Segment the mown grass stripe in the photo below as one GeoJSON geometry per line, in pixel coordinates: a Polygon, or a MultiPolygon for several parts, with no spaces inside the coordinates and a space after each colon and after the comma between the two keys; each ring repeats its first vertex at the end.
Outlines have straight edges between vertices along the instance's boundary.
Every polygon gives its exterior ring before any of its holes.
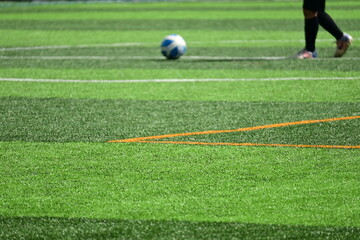
{"type": "MultiPolygon", "coordinates": [[[[261,71],[254,71],[251,69],[228,69],[225,71],[214,69],[209,69],[205,71],[201,69],[176,69],[172,68],[164,69],[141,69],[141,71],[137,71],[138,68],[106,69],[102,68],[84,69],[72,68],[67,69],[65,68],[46,68],[25,68],[17,67],[13,68],[6,68],[0,69],[0,78],[12,78],[49,79],[59,79],[92,80],[116,80],[151,79],[184,79],[192,77],[194,79],[220,78],[219,79],[253,78],[257,79],[266,77],[273,78],[296,77],[309,78],[336,77],[343,78],[360,76],[360,71],[350,71],[346,72],[335,69],[331,71],[315,69],[306,71],[301,70],[292,70],[288,69],[286,73],[273,69],[264,69],[261,71]]],[[[331,85],[338,81],[332,81],[326,85],[331,85]]],[[[310,61],[310,65],[317,62],[310,61]]],[[[294,62],[301,62],[299,59],[299,61],[295,60],[294,62]]],[[[166,65],[168,61],[164,61],[166,65]]]]}
{"type": "Polygon", "coordinates": [[[0,147],[7,150],[0,156],[4,173],[1,186],[3,195],[1,212],[3,217],[12,218],[22,216],[56,216],[65,218],[156,220],[180,220],[192,222],[227,222],[294,225],[350,227],[354,232],[359,223],[359,219],[355,217],[358,212],[357,192],[359,167],[355,152],[342,149],[312,149],[278,148],[244,148],[201,146],[154,144],[134,144],[68,143],[58,144],[48,143],[0,142],[0,147]]]}
{"type": "MultiPolygon", "coordinates": [[[[155,43],[158,47],[162,39],[167,35],[173,33],[166,29],[155,31],[144,31],[138,30],[130,31],[113,31],[109,30],[105,31],[71,31],[67,30],[61,31],[44,31],[36,30],[30,31],[16,30],[5,30],[1,29],[0,34],[4,37],[0,39],[0,48],[11,47],[55,46],[70,45],[111,44],[118,43],[146,43],[151,45],[155,43]]],[[[268,31],[262,30],[235,31],[225,30],[227,31],[209,30],[200,31],[194,30],[187,30],[176,32],[183,36],[188,43],[195,42],[201,42],[203,47],[218,46],[222,46],[220,41],[229,41],[248,40],[248,42],[242,42],[240,46],[267,47],[278,47],[279,49],[291,46],[296,48],[300,48],[300,44],[295,45],[292,41],[302,39],[303,35],[300,31],[303,27],[299,27],[299,31],[268,31]],[[260,46],[258,42],[251,42],[261,40],[265,41],[260,46]],[[277,40],[285,40],[282,42],[277,40]]],[[[317,39],[331,39],[330,35],[324,31],[320,31],[317,39]]],[[[351,33],[357,40],[360,35],[360,31],[351,31],[351,33]]],[[[354,40],[354,47],[358,43],[354,40]]],[[[335,44],[326,45],[335,47],[335,44]]],[[[234,44],[240,44],[235,42],[234,44]]]]}
{"type": "MultiPolygon", "coordinates": [[[[25,60],[29,60],[33,59],[40,60],[106,60],[165,60],[165,58],[161,56],[156,57],[150,56],[0,56],[0,59],[25,60]]],[[[197,60],[220,61],[278,61],[283,60],[296,59],[295,56],[286,57],[288,56],[266,57],[268,56],[248,57],[237,57],[215,56],[184,56],[180,58],[183,60],[197,60]]],[[[341,58],[331,58],[328,57],[324,58],[320,58],[309,60],[310,61],[325,61],[323,60],[332,61],[356,61],[360,60],[360,57],[354,57],[339,59],[341,58]]]]}
{"type": "Polygon", "coordinates": [[[306,148],[316,148],[337,149],[360,149],[360,145],[356,146],[340,145],[317,145],[295,144],[287,144],[267,143],[269,144],[263,143],[238,143],[216,142],[197,142],[175,141],[139,141],[139,143],[153,143],[174,144],[194,145],[213,146],[238,146],[267,147],[285,147],[306,148]]]}
{"type": "MultiPolygon", "coordinates": [[[[136,138],[140,136],[157,136],[167,134],[206,131],[210,129],[236,129],[240,127],[261,126],[284,122],[292,122],[302,119],[323,119],[331,117],[352,116],[358,112],[359,106],[358,102],[340,102],[320,103],[259,101],[259,96],[255,95],[257,102],[241,101],[218,101],[202,101],[190,101],[189,97],[181,101],[160,101],[155,98],[149,101],[118,99],[123,96],[122,92],[116,99],[92,99],[95,91],[104,92],[104,98],[109,97],[106,91],[98,85],[94,85],[94,90],[82,87],[78,88],[74,85],[69,85],[69,88],[59,87],[49,90],[50,93],[63,91],[68,94],[67,98],[56,98],[54,94],[41,98],[31,93],[32,97],[2,97],[0,103],[1,114],[0,123],[0,140],[5,141],[73,142],[77,141],[94,142],[105,142],[110,140],[136,138]],[[89,92],[87,98],[81,99],[77,93],[82,91],[89,92]],[[211,112],[216,118],[207,118],[211,112]],[[269,115],[263,116],[264,111],[269,115]],[[251,114],[250,118],[243,117],[251,114]]],[[[348,127],[346,134],[352,138],[340,138],[334,141],[334,145],[342,145],[346,143],[350,145],[358,145],[358,136],[352,129],[357,123],[352,121],[342,121],[347,124],[355,124],[348,127]]],[[[147,84],[143,86],[135,85],[134,90],[121,86],[108,85],[108,89],[114,89],[116,93],[122,87],[128,92],[149,90],[156,95],[162,94],[147,84]]],[[[342,129],[335,126],[332,131],[324,132],[318,136],[310,136],[313,141],[325,143],[327,137],[332,137],[336,133],[344,133],[342,129]]],[[[292,130],[288,127],[289,132],[283,132],[289,136],[286,143],[290,143],[302,136],[298,134],[290,134],[292,130]]],[[[24,89],[14,88],[18,92],[32,92],[28,82],[24,89]]],[[[255,142],[251,136],[243,136],[242,142],[255,142]]],[[[35,91],[42,92],[45,86],[33,85],[35,91]]],[[[174,93],[169,91],[169,87],[165,87],[169,94],[163,98],[170,99],[174,93]]],[[[227,137],[226,136],[218,141],[226,142],[227,137]]],[[[259,137],[266,140],[268,135],[259,137]]],[[[265,86],[268,90],[271,84],[265,86]]],[[[257,84],[252,88],[259,88],[257,84]]],[[[276,85],[278,89],[283,86],[276,85]]],[[[176,89],[180,85],[174,85],[176,89]]],[[[279,132],[283,128],[277,128],[279,132]]],[[[266,129],[260,131],[265,133],[266,129]]],[[[256,134],[258,130],[251,133],[256,134]]]]}
{"type": "MultiPolygon", "coordinates": [[[[56,49],[60,49],[83,48],[97,48],[116,47],[120,47],[143,46],[154,46],[154,45],[158,46],[159,42],[148,43],[144,42],[124,42],[120,43],[100,44],[88,44],[68,45],[42,46],[20,47],[22,46],[16,47],[8,47],[0,48],[0,51],[18,51],[33,50],[56,49]]],[[[240,39],[236,40],[223,40],[213,41],[213,43],[224,44],[224,45],[229,44],[233,44],[256,43],[302,43],[305,41],[302,39],[284,39],[280,40],[276,39],[269,39],[265,40],[261,39],[253,39],[243,40],[240,39]]],[[[189,41],[188,44],[192,44],[200,46],[210,42],[196,41],[189,41]]],[[[332,42],[334,39],[318,39],[317,42],[332,42]]],[[[359,38],[355,38],[352,40],[360,40],[359,38]]],[[[6,57],[5,55],[0,57],[6,57]]]]}
{"type": "MultiPolygon", "coordinates": [[[[15,9],[10,9],[5,13],[19,13],[19,12],[36,14],[37,13],[76,13],[80,12],[93,13],[103,12],[104,14],[117,12],[115,13],[134,12],[142,12],[146,11],[151,12],[156,12],[164,10],[164,7],[153,7],[149,8],[143,7],[117,7],[113,5],[114,7],[89,8],[85,7],[69,8],[36,8],[28,9],[28,11],[23,10],[23,11],[15,9]]],[[[276,6],[276,5],[271,8],[262,6],[208,6],[205,3],[202,7],[186,6],[188,7],[178,6],[166,7],[166,11],[177,12],[184,12],[200,11],[237,11],[241,12],[244,11],[275,10],[298,10],[298,6],[276,6]]],[[[353,9],[358,6],[350,5],[352,6],[343,6],[338,9],[353,9]]]]}
{"type": "MultiPolygon", "coordinates": [[[[102,83],[98,84],[81,82],[77,83],[61,82],[22,82],[0,81],[0,92],[2,96],[13,97],[46,98],[98,99],[165,100],[194,101],[219,101],[246,102],[250,101],[259,102],[283,101],[288,102],[323,102],[338,103],[342,102],[355,103],[359,101],[359,92],[360,80],[340,80],[328,80],[314,81],[310,80],[282,81],[234,81],[192,82],[166,82],[150,83],[146,82],[132,83],[102,83]]],[[[84,79],[103,80],[100,75],[108,76],[110,80],[136,80],[138,73],[132,69],[125,69],[123,74],[121,70],[113,72],[104,71],[94,71],[88,70],[87,74],[74,74],[72,71],[60,73],[65,79],[75,75],[79,76],[78,80],[84,79]],[[122,79],[118,77],[122,75],[122,79]]],[[[170,79],[175,74],[182,78],[184,71],[176,71],[172,73],[168,70],[159,72],[163,79],[170,79]]],[[[342,78],[341,74],[332,72],[326,73],[322,70],[319,74],[312,72],[305,74],[310,78],[312,74],[317,77],[324,75],[330,77],[334,76],[342,78]]],[[[28,74],[38,79],[42,75],[41,71],[30,72],[26,69],[18,74],[21,78],[23,74],[28,74]]],[[[160,75],[155,71],[148,70],[142,76],[147,77],[151,76],[153,80],[160,75]]],[[[45,77],[55,79],[61,69],[55,69],[54,73],[51,72],[45,73],[45,77]]],[[[243,74],[249,78],[262,78],[264,74],[253,74],[249,71],[243,74]]],[[[223,78],[235,78],[241,74],[236,71],[228,75],[220,75],[223,78]]],[[[203,77],[200,70],[190,72],[200,79],[203,77]]],[[[273,73],[270,70],[266,75],[275,75],[281,79],[281,74],[273,73]]],[[[219,75],[215,71],[210,71],[207,76],[211,78],[212,74],[219,75]]],[[[293,77],[300,77],[304,75],[295,71],[293,77]]],[[[349,73],[346,77],[353,77],[353,73],[349,73]]],[[[352,114],[357,111],[353,111],[342,115],[352,114]]],[[[10,77],[14,74],[4,72],[10,77]]],[[[334,108],[328,106],[332,111],[334,108]]]]}
{"type": "Polygon", "coordinates": [[[298,147],[328,148],[336,148],[355,149],[360,148],[360,146],[351,146],[329,145],[316,145],[294,144],[280,144],[272,143],[268,144],[258,143],[239,143],[209,142],[200,142],[168,141],[153,141],[155,140],[187,136],[202,135],[216,134],[223,133],[230,133],[248,131],[263,130],[261,129],[276,128],[297,125],[312,124],[317,123],[338,121],[358,119],[360,118],[360,116],[348,116],[350,117],[331,118],[327,119],[313,120],[306,120],[274,124],[266,125],[251,127],[247,127],[238,129],[224,130],[214,130],[198,132],[191,132],[171,134],[162,135],[154,136],[140,137],[128,139],[118,140],[112,140],[107,142],[116,143],[143,142],[158,143],[181,144],[206,145],[216,145],[239,146],[259,146],[298,147]]]}
{"type": "MultiPolygon", "coordinates": [[[[150,56],[0,56],[0,59],[26,59],[49,60],[164,60],[165,58],[161,56],[156,57],[150,56]]],[[[281,57],[283,56],[275,57],[268,57],[264,56],[264,57],[258,56],[260,57],[224,57],[218,56],[220,57],[202,56],[185,56],[180,59],[191,60],[211,60],[216,61],[220,60],[225,61],[252,61],[265,60],[269,61],[284,60],[291,58],[292,57],[281,57]]],[[[351,60],[359,60],[360,58],[351,58],[351,60]]]]}
{"type": "MultiPolygon", "coordinates": [[[[345,61],[334,59],[307,61],[295,59],[283,60],[223,60],[180,59],[179,61],[169,61],[164,58],[162,59],[147,59],[130,61],[126,59],[113,59],[107,60],[91,59],[81,59],[73,60],[69,59],[63,60],[54,60],[28,59],[0,59],[0,64],[5,68],[18,68],[19,66],[30,69],[35,68],[39,69],[43,68],[48,69],[93,69],[94,67],[105,70],[122,69],[138,69],[140,68],[148,70],[158,71],[174,69],[177,70],[215,70],[222,71],[230,69],[247,70],[257,71],[261,69],[272,69],[276,68],[280,71],[285,71],[287,76],[292,77],[286,71],[299,71],[305,67],[309,67],[315,71],[334,71],[334,69],[344,72],[354,72],[352,77],[356,77],[359,75],[356,72],[360,71],[360,65],[355,61],[345,61]]],[[[194,78],[193,76],[186,74],[175,78],[194,78]]],[[[57,79],[57,76],[51,76],[50,78],[57,79]]],[[[124,80],[129,78],[123,75],[124,80]]],[[[201,75],[195,78],[203,78],[201,75]]],[[[154,52],[160,55],[159,51],[154,52]]],[[[150,78],[157,78],[156,75],[150,78]]],[[[138,79],[135,74],[134,79],[138,79]]],[[[144,79],[149,79],[146,75],[144,79]]],[[[239,78],[240,75],[233,78],[239,78]]],[[[334,54],[332,50],[330,54],[334,54]]],[[[69,76],[64,77],[69,79],[69,76]]],[[[167,77],[172,79],[172,76],[167,77]]],[[[211,76],[208,78],[214,78],[211,76]]]]}
{"type": "Polygon", "coordinates": [[[65,230],[68,238],[75,239],[117,239],[120,235],[124,239],[199,239],[238,239],[249,240],[269,238],[280,239],[284,237],[302,239],[345,239],[356,239],[360,238],[360,227],[318,226],[294,225],[268,224],[245,223],[233,222],[199,222],[168,220],[131,220],[109,219],[96,219],[81,217],[77,218],[43,217],[0,217],[0,226],[3,231],[3,235],[4,239],[31,239],[38,238],[39,235],[46,239],[60,239],[64,237],[65,230]]]}
{"type": "MultiPolygon", "coordinates": [[[[162,30],[175,31],[175,32],[187,30],[216,30],[220,31],[227,30],[237,31],[248,30],[252,30],[283,31],[295,31],[303,28],[303,21],[293,19],[287,20],[269,19],[263,18],[265,19],[228,19],[224,20],[204,19],[200,20],[188,19],[184,19],[180,21],[176,20],[164,20],[149,19],[145,21],[141,19],[136,20],[132,19],[118,20],[38,20],[0,20],[0,29],[34,30],[60,31],[67,30],[74,30],[78,31],[87,30],[111,30],[116,31],[141,30],[145,31],[154,30],[162,30]]],[[[339,26],[346,26],[347,31],[357,30],[360,23],[360,19],[341,19],[336,21],[339,26]]]]}
{"type": "Polygon", "coordinates": [[[0,81],[15,82],[42,82],[57,83],[55,82],[62,83],[149,83],[153,82],[154,83],[158,82],[159,83],[163,82],[167,83],[192,82],[221,82],[252,81],[302,81],[307,80],[311,81],[332,80],[360,80],[360,76],[358,77],[312,77],[314,78],[308,77],[298,77],[276,78],[216,78],[200,79],[202,78],[196,79],[142,79],[120,80],[85,80],[63,79],[40,79],[18,78],[0,78],[0,81]]]}
{"type": "MultiPolygon", "coordinates": [[[[198,10],[196,11],[174,11],[176,12],[168,11],[129,11],[120,13],[114,12],[108,12],[105,14],[102,12],[93,12],[89,13],[85,12],[57,13],[30,13],[26,14],[20,13],[2,13],[0,16],[0,20],[78,20],[95,20],[106,19],[110,20],[123,19],[160,19],[164,20],[173,19],[218,19],[247,19],[252,18],[255,13],[259,18],[272,19],[297,19],[302,20],[303,16],[301,10],[291,10],[285,11],[277,10],[241,11],[234,10],[232,11],[206,11],[198,10]]],[[[337,19],[358,19],[358,12],[355,8],[351,10],[337,10],[335,15],[337,19]]]]}
{"type": "MultiPolygon", "coordinates": [[[[280,1],[266,0],[239,0],[235,1],[221,0],[208,0],[188,1],[174,0],[166,1],[160,0],[126,1],[128,0],[122,1],[121,0],[115,1],[108,0],[104,1],[78,1],[56,2],[52,5],[50,1],[43,4],[38,4],[39,2],[28,3],[23,6],[16,7],[16,3],[11,9],[15,9],[18,11],[38,11],[52,9],[66,10],[79,9],[109,9],[111,6],[111,9],[151,9],[156,8],[165,9],[174,8],[174,6],[187,8],[188,7],[194,8],[213,7],[219,8],[224,7],[230,7],[234,8],[237,7],[246,8],[250,7],[255,8],[262,8],[269,9],[281,7],[298,7],[300,3],[296,0],[284,0],[280,1]],[[42,6],[35,6],[40,5],[42,6]]],[[[330,1],[327,5],[328,8],[337,7],[348,7],[346,6],[354,7],[360,5],[359,1],[349,0],[344,1],[330,1]]],[[[5,5],[9,5],[7,4],[0,4],[0,6],[5,5]]],[[[4,9],[6,12],[8,9],[4,9]]]]}

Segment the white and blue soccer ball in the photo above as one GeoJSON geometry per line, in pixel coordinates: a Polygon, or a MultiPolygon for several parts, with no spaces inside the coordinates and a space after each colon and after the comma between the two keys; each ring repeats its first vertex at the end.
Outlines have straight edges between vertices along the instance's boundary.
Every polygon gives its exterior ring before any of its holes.
{"type": "Polygon", "coordinates": [[[177,34],[172,34],[167,36],[162,40],[161,45],[161,51],[162,55],[166,57],[168,59],[177,59],[181,57],[186,52],[187,48],[185,40],[179,35],[177,34]]]}

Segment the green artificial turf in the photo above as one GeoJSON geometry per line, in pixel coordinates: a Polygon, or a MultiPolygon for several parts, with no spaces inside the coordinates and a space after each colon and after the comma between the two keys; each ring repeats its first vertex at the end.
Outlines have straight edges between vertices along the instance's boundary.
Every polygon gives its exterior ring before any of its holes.
{"type": "MultiPolygon", "coordinates": [[[[72,20],[103,19],[160,19],[164,20],[171,19],[175,19],[179,20],[184,19],[237,19],[245,19],[252,18],[253,11],[234,9],[228,9],[224,10],[220,9],[209,10],[197,9],[199,10],[192,9],[191,11],[185,10],[170,11],[158,10],[149,11],[146,9],[144,10],[131,11],[131,10],[119,12],[107,11],[105,16],[103,11],[91,11],[85,12],[81,11],[67,12],[45,12],[22,14],[24,13],[3,13],[0,15],[0,19],[9,20],[17,19],[18,20],[59,20],[68,19],[72,20]],[[207,14],[204,14],[205,10],[207,14]]],[[[258,18],[271,19],[302,19],[302,13],[297,9],[291,9],[284,11],[283,9],[277,10],[268,9],[266,10],[256,10],[257,15],[258,18]]],[[[338,18],[357,19],[358,17],[356,9],[348,9],[346,10],[337,10],[334,15],[338,18]]]]}
{"type": "Polygon", "coordinates": [[[197,135],[198,136],[178,137],[159,139],[161,141],[181,141],[196,142],[217,143],[221,142],[228,143],[244,143],[267,144],[283,144],[306,145],[354,146],[357,146],[360,141],[359,133],[353,130],[359,126],[359,120],[342,120],[344,121],[339,121],[327,123],[321,123],[288,127],[274,128],[263,130],[241,132],[197,135]]]}
{"type": "Polygon", "coordinates": [[[12,83],[4,82],[0,83],[3,96],[16,97],[22,97],[20,96],[47,98],[51,97],[68,98],[120,99],[159,100],[171,100],[214,101],[218,100],[225,101],[262,101],[311,102],[311,101],[318,102],[326,101],[333,102],[359,102],[359,97],[358,93],[360,88],[359,80],[343,80],[328,80],[312,81],[308,80],[300,81],[242,81],[194,83],[105,83],[32,83],[26,82],[12,83]]]}
{"type": "MultiPolygon", "coordinates": [[[[335,46],[332,36],[320,28],[317,44],[320,59],[307,61],[292,59],[275,60],[271,57],[291,57],[304,46],[303,20],[300,1],[233,1],[85,3],[64,4],[0,3],[0,137],[0,239],[360,239],[359,178],[359,149],[339,149],[247,146],[207,146],[155,143],[110,143],[106,141],[188,132],[234,129],[298,121],[354,116],[360,116],[359,20],[359,1],[334,1],[327,2],[327,9],[342,29],[355,38],[346,55],[340,59],[332,58],[335,46]],[[161,57],[159,45],[164,36],[177,32],[185,38],[188,48],[186,55],[176,61],[168,61],[161,57]],[[155,80],[169,80],[196,79],[204,82],[135,82],[131,80],[155,80]]],[[[273,128],[254,131],[168,138],[158,140],[244,143],[345,145],[360,146],[359,119],[273,128]]]]}
{"type": "MultiPolygon", "coordinates": [[[[70,30],[110,30],[117,31],[142,30],[147,31],[152,30],[163,30],[163,29],[175,31],[194,30],[230,30],[234,31],[254,29],[260,30],[263,29],[270,30],[295,31],[302,27],[302,23],[298,20],[287,20],[285,23],[283,20],[269,19],[267,21],[255,19],[236,19],[214,20],[208,19],[204,20],[198,19],[186,19],[181,21],[175,20],[167,20],[167,21],[152,19],[148,19],[147,21],[130,19],[126,20],[91,20],[20,20],[14,19],[16,20],[1,20],[0,25],[1,29],[5,29],[42,30],[46,30],[50,31],[67,29],[70,30]]],[[[340,19],[337,23],[343,26],[348,26],[346,29],[356,31],[358,30],[359,19],[340,19]]]]}
{"type": "Polygon", "coordinates": [[[285,148],[250,148],[186,146],[155,144],[73,143],[19,143],[1,143],[2,152],[1,167],[3,175],[1,188],[2,198],[1,214],[8,217],[17,216],[46,216],[76,218],[80,217],[106,219],[160,220],[169,219],[201,222],[206,221],[236,222],[270,224],[311,225],[358,226],[357,210],[358,202],[358,173],[360,169],[353,151],[285,148]]]}
{"type": "Polygon", "coordinates": [[[143,220],[92,219],[86,218],[55,218],[15,217],[13,218],[0,218],[0,225],[4,231],[0,236],[7,239],[30,238],[37,238],[39,235],[46,239],[60,239],[64,238],[83,239],[168,239],[170,238],[181,239],[265,239],[297,238],[302,239],[327,239],[331,238],[340,239],[355,239],[359,237],[359,228],[353,227],[340,227],[302,226],[257,224],[229,222],[197,222],[166,220],[161,221],[143,220]]]}
{"type": "MultiPolygon", "coordinates": [[[[287,122],[359,115],[359,103],[309,103],[299,102],[295,103],[279,102],[252,102],[204,101],[197,102],[187,101],[155,101],[121,100],[74,99],[44,98],[2,98],[1,100],[0,137],[5,141],[71,142],[75,141],[88,142],[98,141],[103,142],[110,140],[168,134],[200,131],[233,129],[287,122]]],[[[270,133],[262,137],[252,132],[247,136],[242,133],[226,134],[223,140],[216,138],[220,142],[233,135],[237,140],[252,141],[254,137],[264,141],[274,138],[282,138],[287,132],[287,141],[303,141],[298,137],[302,134],[307,138],[305,142],[311,142],[313,138],[318,139],[336,138],[336,134],[350,134],[347,140],[338,139],[339,143],[343,141],[349,141],[354,145],[358,144],[359,137],[356,131],[351,131],[359,125],[359,120],[354,119],[338,123],[328,123],[336,125],[334,130],[323,124],[315,124],[315,128],[310,127],[307,131],[303,130],[309,126],[296,126],[279,129],[262,130],[258,134],[270,133]],[[318,136],[318,132],[324,132],[322,136],[318,136]],[[342,128],[341,124],[346,124],[342,128]]]]}
{"type": "MultiPolygon", "coordinates": [[[[58,30],[49,31],[43,30],[16,30],[2,29],[0,33],[5,36],[0,41],[1,46],[6,47],[23,46],[21,47],[30,46],[73,45],[79,45],[79,38],[82,44],[134,43],[142,43],[159,48],[160,43],[164,36],[175,33],[174,31],[171,26],[170,29],[155,30],[151,31],[131,30],[125,31],[101,30],[87,31],[86,29],[81,31],[64,29],[60,31],[58,30]],[[26,38],[21,37],[26,36],[26,38]]],[[[287,47],[291,46],[296,49],[302,46],[303,33],[298,31],[283,31],[273,28],[261,29],[254,31],[249,28],[241,31],[235,30],[220,30],[220,26],[212,30],[181,30],[175,32],[183,36],[189,44],[201,42],[197,46],[203,47],[212,46],[223,46],[223,43],[220,44],[216,41],[229,41],[248,40],[240,43],[235,42],[231,45],[239,46],[264,47],[276,46],[287,47]],[[267,40],[263,43],[254,41],[254,40],[267,40]]],[[[335,44],[331,42],[332,38],[327,32],[319,31],[319,39],[328,40],[327,46],[334,48],[335,44]]],[[[350,31],[354,35],[359,35],[359,30],[350,31]]],[[[319,46],[323,46],[325,42],[319,42],[319,46]]],[[[266,55],[265,51],[263,54],[266,55]]]]}

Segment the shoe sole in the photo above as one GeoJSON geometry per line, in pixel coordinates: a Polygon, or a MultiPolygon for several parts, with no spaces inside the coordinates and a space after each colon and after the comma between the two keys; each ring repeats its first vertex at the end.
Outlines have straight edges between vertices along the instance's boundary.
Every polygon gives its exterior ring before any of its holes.
{"type": "Polygon", "coordinates": [[[342,57],[347,51],[347,50],[351,44],[352,43],[352,39],[350,38],[349,37],[348,41],[343,43],[343,48],[339,49],[340,48],[337,48],[335,53],[334,56],[336,58],[342,57]]]}

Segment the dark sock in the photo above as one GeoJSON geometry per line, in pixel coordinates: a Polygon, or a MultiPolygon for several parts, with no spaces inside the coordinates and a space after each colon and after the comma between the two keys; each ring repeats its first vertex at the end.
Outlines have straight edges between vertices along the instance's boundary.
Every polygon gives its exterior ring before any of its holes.
{"type": "Polygon", "coordinates": [[[318,20],[320,25],[327,31],[332,35],[338,40],[343,36],[343,33],[339,28],[331,17],[325,12],[318,12],[318,20]]]}
{"type": "Polygon", "coordinates": [[[309,19],[305,19],[305,32],[306,50],[309,51],[313,52],[315,49],[315,43],[319,27],[319,22],[317,17],[316,17],[309,19]]]}

